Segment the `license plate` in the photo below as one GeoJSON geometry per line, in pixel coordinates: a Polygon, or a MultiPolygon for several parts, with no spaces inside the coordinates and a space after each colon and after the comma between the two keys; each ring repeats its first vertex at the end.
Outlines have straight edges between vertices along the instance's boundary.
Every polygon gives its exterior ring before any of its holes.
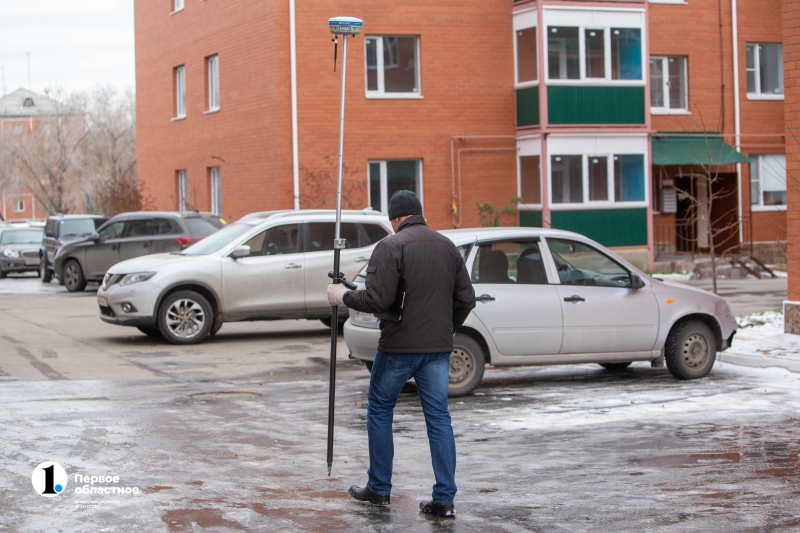
{"type": "Polygon", "coordinates": [[[106,297],[99,296],[97,298],[99,306],[108,307],[108,301],[106,297]]]}
{"type": "Polygon", "coordinates": [[[25,259],[24,263],[25,263],[26,266],[37,266],[40,264],[40,260],[38,258],[36,259],[25,259]]]}

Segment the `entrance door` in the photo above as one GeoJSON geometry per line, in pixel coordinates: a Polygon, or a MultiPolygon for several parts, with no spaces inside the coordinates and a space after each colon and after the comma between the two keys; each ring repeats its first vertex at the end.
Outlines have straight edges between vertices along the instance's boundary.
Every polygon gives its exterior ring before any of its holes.
{"type": "Polygon", "coordinates": [[[605,254],[586,244],[568,239],[548,237],[547,241],[561,282],[557,287],[563,318],[563,338],[560,353],[567,354],[640,352],[652,350],[658,331],[659,310],[656,298],[649,284],[642,289],[632,289],[631,273],[605,254]]]}
{"type": "Polygon", "coordinates": [[[513,356],[558,354],[562,340],[562,319],[558,292],[555,285],[549,284],[538,240],[504,240],[480,243],[472,270],[472,277],[477,303],[473,312],[489,331],[500,353],[513,356]]]}
{"type": "Polygon", "coordinates": [[[287,224],[268,228],[242,244],[250,247],[251,251],[250,256],[236,260],[229,258],[224,259],[222,265],[222,275],[223,297],[227,311],[236,318],[257,317],[304,317],[304,259],[298,244],[299,237],[298,224],[287,224]]]}

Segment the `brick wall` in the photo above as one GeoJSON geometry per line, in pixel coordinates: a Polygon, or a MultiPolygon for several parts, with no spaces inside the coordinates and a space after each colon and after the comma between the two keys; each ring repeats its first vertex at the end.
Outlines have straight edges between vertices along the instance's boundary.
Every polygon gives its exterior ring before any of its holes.
{"type": "Polygon", "coordinates": [[[787,258],[789,277],[788,301],[785,307],[786,332],[800,334],[800,4],[794,0],[783,0],[782,6],[785,95],[784,101],[786,122],[787,156],[787,202],[788,206],[787,217],[788,232],[787,245],[787,258]]]}
{"type": "MultiPolygon", "coordinates": [[[[438,229],[452,227],[450,137],[458,135],[515,135],[515,111],[512,44],[511,4],[505,0],[472,0],[461,2],[432,3],[420,0],[371,2],[321,0],[297,3],[297,69],[301,206],[334,207],[333,201],[307,196],[317,190],[306,180],[311,174],[336,176],[340,71],[333,73],[333,45],[326,25],[329,17],[344,14],[364,19],[364,34],[349,41],[345,149],[347,205],[366,208],[368,160],[380,159],[422,159],[424,204],[427,220],[438,229]],[[365,92],[364,35],[420,35],[421,99],[367,99],[365,92]]],[[[160,209],[177,209],[176,169],[188,170],[190,204],[203,210],[210,207],[207,167],[222,166],[223,216],[233,220],[251,211],[293,208],[288,2],[188,1],[184,10],[171,16],[165,0],[137,0],[135,7],[137,78],[137,112],[139,175],[146,194],[154,196],[160,209]],[[220,59],[220,112],[205,115],[204,57],[217,53],[220,59]],[[187,118],[174,121],[172,68],[186,64],[187,118]]],[[[503,207],[516,195],[516,164],[514,151],[465,153],[462,163],[463,226],[478,225],[477,200],[503,207]]],[[[468,147],[514,146],[512,141],[471,140],[468,147]]]]}

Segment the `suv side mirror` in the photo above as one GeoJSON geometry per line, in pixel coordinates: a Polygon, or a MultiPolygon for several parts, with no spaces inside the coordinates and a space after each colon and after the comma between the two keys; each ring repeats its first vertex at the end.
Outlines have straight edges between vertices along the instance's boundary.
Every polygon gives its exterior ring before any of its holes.
{"type": "Polygon", "coordinates": [[[231,257],[235,260],[245,257],[249,256],[251,252],[250,246],[244,245],[236,248],[230,253],[231,257]]]}
{"type": "Polygon", "coordinates": [[[635,273],[631,273],[630,278],[631,276],[631,288],[634,289],[640,289],[645,287],[646,285],[643,280],[639,277],[639,275],[635,273]]]}
{"type": "Polygon", "coordinates": [[[100,237],[98,233],[96,232],[94,232],[89,235],[88,240],[95,242],[99,241],[100,239],[100,237]]]}

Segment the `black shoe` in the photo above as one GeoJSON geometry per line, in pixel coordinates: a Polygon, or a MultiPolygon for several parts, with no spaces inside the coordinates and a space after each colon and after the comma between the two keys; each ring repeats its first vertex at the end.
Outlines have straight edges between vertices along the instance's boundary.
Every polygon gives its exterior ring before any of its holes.
{"type": "Polygon", "coordinates": [[[357,500],[362,502],[377,506],[384,506],[390,504],[390,496],[386,495],[386,496],[376,494],[365,487],[363,488],[354,485],[349,488],[348,493],[357,500]]]}
{"type": "Polygon", "coordinates": [[[453,504],[447,505],[438,504],[433,501],[427,501],[425,502],[420,502],[419,506],[421,512],[429,514],[434,514],[440,517],[455,517],[456,515],[453,504]]]}

